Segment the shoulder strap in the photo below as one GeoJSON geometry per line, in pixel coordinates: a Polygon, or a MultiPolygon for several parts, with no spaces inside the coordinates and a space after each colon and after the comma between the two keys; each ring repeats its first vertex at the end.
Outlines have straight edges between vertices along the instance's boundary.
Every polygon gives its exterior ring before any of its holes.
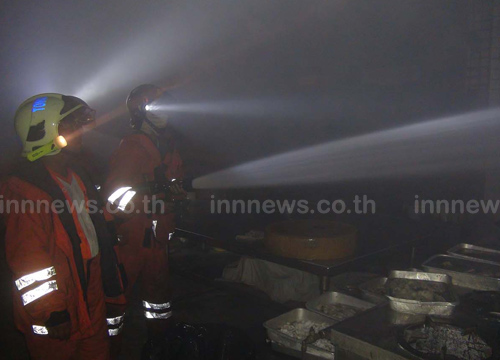
{"type": "Polygon", "coordinates": [[[93,201],[97,206],[98,211],[92,212],[89,214],[94,225],[98,239],[101,255],[101,271],[104,291],[107,297],[118,297],[123,292],[117,258],[113,248],[116,242],[110,233],[103,214],[100,210],[104,208],[104,203],[101,198],[99,193],[89,175],[84,169],[76,164],[72,164],[71,168],[80,178],[84,184],[87,190],[87,194],[89,201],[93,201]]]}

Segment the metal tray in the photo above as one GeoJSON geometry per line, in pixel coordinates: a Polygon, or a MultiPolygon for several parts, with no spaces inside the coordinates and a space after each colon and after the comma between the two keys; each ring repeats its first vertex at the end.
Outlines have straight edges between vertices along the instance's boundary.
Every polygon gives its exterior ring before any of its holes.
{"type": "Polygon", "coordinates": [[[292,349],[283,345],[280,344],[274,341],[271,341],[271,345],[272,349],[278,352],[294,357],[299,358],[302,360],[322,360],[325,358],[323,357],[314,355],[307,353],[302,356],[302,355],[301,351],[292,349]]]}
{"type": "Polygon", "coordinates": [[[453,256],[458,257],[480,261],[496,265],[500,265],[500,251],[498,250],[483,247],[475,246],[476,245],[462,243],[455,246],[446,251],[447,253],[453,256]],[[468,250],[474,252],[474,254],[464,254],[463,252],[468,250]]]}
{"type": "Polygon", "coordinates": [[[424,272],[402,271],[391,271],[388,280],[393,279],[404,279],[420,281],[429,281],[443,283],[447,285],[451,299],[447,302],[428,302],[398,298],[392,296],[386,295],[389,300],[391,309],[398,312],[420,315],[430,315],[451,316],[458,305],[459,301],[452,289],[452,281],[450,276],[443,274],[428,273],[424,272]]]}
{"type": "Polygon", "coordinates": [[[435,255],[425,261],[422,265],[425,270],[435,273],[447,274],[451,276],[453,285],[466,288],[478,290],[496,291],[500,291],[500,278],[489,277],[478,274],[474,274],[448,269],[442,266],[443,261],[448,261],[452,264],[464,267],[497,271],[500,271],[500,266],[487,263],[475,260],[456,257],[449,255],[435,255]]]}
{"type": "Polygon", "coordinates": [[[395,325],[408,325],[425,322],[426,317],[429,315],[424,315],[420,314],[420,315],[406,313],[394,311],[390,311],[389,316],[388,316],[390,324],[395,325]]]}
{"type": "Polygon", "coordinates": [[[384,288],[385,284],[387,280],[387,277],[379,277],[381,278],[376,278],[363,283],[359,287],[362,293],[363,297],[368,301],[375,304],[379,304],[386,303],[388,300],[386,296],[370,291],[376,287],[380,287],[384,288]]]}
{"type": "MultiPolygon", "coordinates": [[[[348,316],[340,318],[335,316],[324,313],[319,310],[319,307],[323,305],[336,304],[341,304],[348,305],[357,309],[361,312],[369,309],[375,306],[374,304],[358,299],[354,297],[337,292],[327,292],[312,300],[306,303],[306,308],[314,312],[327,317],[335,321],[335,323],[342,321],[353,316],[348,316]]],[[[358,314],[352,315],[354,316],[358,314]]]]}
{"type": "MultiPolygon", "coordinates": [[[[318,323],[326,323],[330,326],[334,325],[335,321],[327,317],[302,308],[298,308],[269,320],[263,324],[267,331],[268,338],[273,342],[275,342],[287,348],[298,351],[298,353],[292,351],[291,355],[296,356],[301,355],[301,340],[289,336],[281,332],[280,328],[287,323],[297,321],[312,321],[318,323]]],[[[335,359],[335,352],[331,352],[313,345],[308,345],[307,350],[307,354],[319,357],[325,359],[335,359]]]]}

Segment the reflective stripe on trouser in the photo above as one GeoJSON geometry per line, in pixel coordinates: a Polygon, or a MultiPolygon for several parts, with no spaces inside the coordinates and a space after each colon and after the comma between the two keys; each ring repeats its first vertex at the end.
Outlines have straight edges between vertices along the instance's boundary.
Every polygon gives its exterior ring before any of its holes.
{"type": "Polygon", "coordinates": [[[122,332],[124,324],[122,323],[116,328],[109,328],[108,331],[108,335],[111,336],[116,336],[120,334],[122,332]]]}
{"type": "Polygon", "coordinates": [[[121,333],[123,329],[124,323],[124,319],[125,313],[121,315],[116,317],[106,319],[108,326],[108,335],[111,336],[115,336],[121,333]]]}
{"type": "Polygon", "coordinates": [[[170,302],[160,303],[152,303],[145,301],[143,301],[144,314],[147,319],[169,319],[172,315],[171,306],[170,302]]]}
{"type": "Polygon", "coordinates": [[[163,312],[163,313],[156,312],[144,311],[144,314],[147,319],[167,319],[171,317],[172,315],[172,311],[163,312]]]}

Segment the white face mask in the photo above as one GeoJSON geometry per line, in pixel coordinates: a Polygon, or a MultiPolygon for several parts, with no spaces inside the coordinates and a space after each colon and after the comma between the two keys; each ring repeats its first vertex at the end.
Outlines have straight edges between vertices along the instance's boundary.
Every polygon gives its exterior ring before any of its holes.
{"type": "Polygon", "coordinates": [[[166,127],[168,122],[168,116],[164,115],[158,115],[152,112],[147,111],[146,114],[147,119],[156,127],[159,129],[162,129],[166,127]]]}

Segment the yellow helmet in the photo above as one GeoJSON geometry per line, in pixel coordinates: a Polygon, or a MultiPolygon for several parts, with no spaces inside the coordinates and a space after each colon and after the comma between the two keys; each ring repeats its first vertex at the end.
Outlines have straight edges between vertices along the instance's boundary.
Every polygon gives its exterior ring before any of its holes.
{"type": "MultiPolygon", "coordinates": [[[[56,139],[59,135],[58,128],[60,122],[71,114],[73,120],[85,124],[95,120],[95,110],[91,109],[84,101],[76,97],[53,93],[45,93],[31,97],[23,102],[17,109],[14,119],[16,132],[20,139],[23,147],[21,155],[25,157],[30,153],[56,139]]],[[[55,155],[61,151],[57,148],[45,155],[55,155]]]]}

